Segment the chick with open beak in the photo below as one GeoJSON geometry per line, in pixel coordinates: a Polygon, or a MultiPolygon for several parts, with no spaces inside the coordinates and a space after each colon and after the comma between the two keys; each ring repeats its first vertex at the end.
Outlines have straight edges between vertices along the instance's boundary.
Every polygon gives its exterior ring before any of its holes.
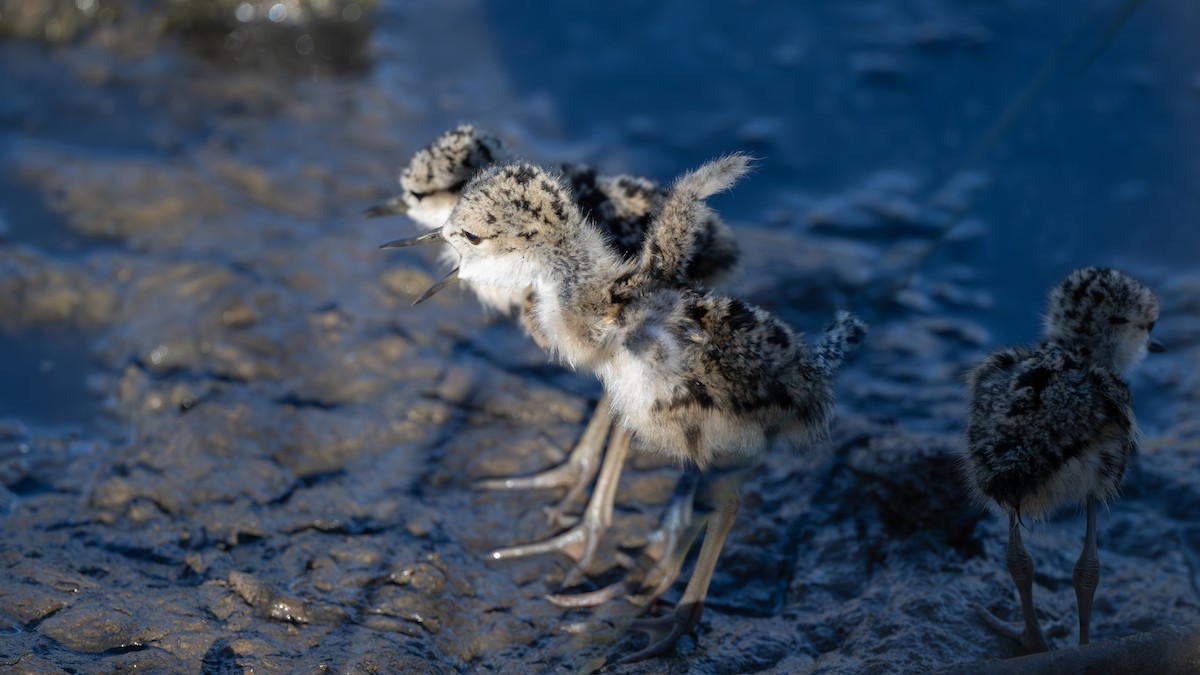
{"type": "MultiPolygon", "coordinates": [[[[447,242],[439,228],[415,237],[395,240],[380,245],[379,249],[400,248],[428,244],[442,244],[447,242]]],[[[459,279],[459,268],[455,267],[436,283],[414,300],[413,307],[431,297],[439,291],[459,279]]]]}

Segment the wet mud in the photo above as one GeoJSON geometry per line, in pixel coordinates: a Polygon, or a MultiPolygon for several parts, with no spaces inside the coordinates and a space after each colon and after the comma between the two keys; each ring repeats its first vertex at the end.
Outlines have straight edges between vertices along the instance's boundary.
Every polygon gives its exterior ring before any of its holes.
{"type": "MultiPolygon", "coordinates": [[[[970,502],[955,474],[964,413],[963,373],[989,349],[1037,334],[1043,290],[1074,266],[1116,264],[1146,281],[1163,300],[1157,336],[1170,347],[1130,377],[1144,438],[1122,496],[1099,515],[1102,576],[1091,629],[1096,641],[1200,622],[1200,424],[1200,241],[1195,234],[1196,137],[1178,131],[1200,108],[1187,60],[1145,46],[1176,43],[1186,4],[1141,8],[1076,80],[1067,75],[975,162],[963,159],[1067,36],[1067,55],[1083,55],[1119,2],[1073,13],[1015,3],[838,3],[801,9],[757,2],[724,16],[667,4],[630,28],[628,11],[563,6],[537,18],[499,3],[175,3],[170,15],[133,1],[0,4],[0,265],[0,668],[13,672],[589,672],[646,644],[621,598],[593,610],[561,610],[543,597],[558,590],[571,561],[553,556],[493,564],[488,550],[553,534],[541,511],[559,494],[479,492],[475,480],[536,471],[563,460],[601,392],[595,380],[554,365],[510,322],[484,315],[466,292],[444,292],[415,309],[408,304],[439,276],[434,254],[377,251],[377,244],[415,231],[404,218],[363,220],[359,211],[393,192],[397,167],[435,134],[465,119],[496,130],[531,160],[579,160],[665,179],[717,153],[743,149],[761,155],[759,171],[714,203],[739,233],[745,264],[727,289],[816,334],[837,307],[859,311],[874,325],[868,343],[838,379],[839,417],[826,441],[798,452],[777,447],[741,485],[742,509],[722,555],[699,629],[670,658],[604,670],[625,673],[922,673],[1020,654],[1016,644],[990,633],[969,608],[975,602],[1015,620],[1020,608],[1004,565],[1005,525],[970,502]],[[638,49],[664,39],[685,46],[686,59],[638,49]],[[1115,125],[1142,140],[1133,149],[1109,138],[1115,125]]],[[[639,561],[680,470],[640,454],[622,478],[615,521],[593,571],[597,584],[622,577],[616,559],[639,561]]],[[[1075,602],[1070,575],[1083,538],[1083,519],[1069,508],[1026,534],[1037,568],[1035,599],[1052,645],[1075,644],[1075,602]]]]}

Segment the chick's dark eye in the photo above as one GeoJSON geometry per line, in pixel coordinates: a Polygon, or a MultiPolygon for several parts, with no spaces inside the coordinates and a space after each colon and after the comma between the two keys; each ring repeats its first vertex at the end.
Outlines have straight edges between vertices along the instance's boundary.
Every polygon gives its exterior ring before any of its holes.
{"type": "Polygon", "coordinates": [[[469,243],[473,245],[477,245],[480,244],[483,238],[463,229],[462,233],[469,243]]]}
{"type": "Polygon", "coordinates": [[[1156,323],[1156,321],[1152,321],[1146,326],[1147,332],[1151,332],[1154,328],[1156,323]]]}

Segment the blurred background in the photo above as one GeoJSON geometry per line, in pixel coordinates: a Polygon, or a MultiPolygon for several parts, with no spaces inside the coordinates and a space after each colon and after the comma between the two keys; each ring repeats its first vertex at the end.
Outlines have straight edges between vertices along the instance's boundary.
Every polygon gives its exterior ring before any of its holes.
{"type": "MultiPolygon", "coordinates": [[[[998,526],[967,506],[951,469],[963,412],[959,376],[988,348],[1035,339],[1046,290],[1077,266],[1115,265],[1146,281],[1165,301],[1159,336],[1172,350],[1132,379],[1148,453],[1100,538],[1118,553],[1100,589],[1127,581],[1127,595],[1096,607],[1100,636],[1195,618],[1200,537],[1186,514],[1197,498],[1195,462],[1200,286],[1200,5],[1182,0],[929,0],[534,3],[348,0],[0,0],[0,508],[8,534],[0,549],[0,654],[27,669],[148,667],[295,672],[306,667],[473,670],[521,663],[576,670],[637,639],[622,629],[621,615],[564,614],[541,600],[564,567],[552,558],[490,567],[479,556],[490,547],[547,535],[537,513],[546,495],[487,495],[470,489],[472,479],[552,465],[577,434],[598,385],[554,367],[509,324],[482,316],[469,298],[451,293],[415,310],[406,305],[438,275],[432,257],[374,251],[375,244],[416,231],[405,219],[363,221],[359,212],[396,192],[398,170],[439,132],[466,121],[498,133],[522,158],[582,162],[665,181],[715,155],[742,150],[761,158],[752,176],[713,203],[744,239],[744,273],[732,289],[814,333],[837,306],[858,310],[877,324],[874,347],[845,375],[843,420],[824,452],[782,456],[756,483],[713,589],[713,617],[670,668],[717,672],[865,672],[884,663],[924,669],[1013,651],[973,622],[967,601],[1012,605],[998,526]]],[[[1069,573],[1083,525],[1069,514],[1035,536],[1051,619],[1072,626],[1069,573]]],[[[676,474],[646,459],[623,493],[621,548],[639,548],[676,474]]]]}

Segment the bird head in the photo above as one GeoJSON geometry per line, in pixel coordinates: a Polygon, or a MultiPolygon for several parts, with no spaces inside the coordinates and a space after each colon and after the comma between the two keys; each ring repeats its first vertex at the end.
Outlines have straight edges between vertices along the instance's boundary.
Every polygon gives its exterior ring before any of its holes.
{"type": "Polygon", "coordinates": [[[1049,339],[1076,347],[1092,356],[1093,360],[1118,372],[1126,372],[1139,362],[1147,352],[1164,352],[1164,346],[1150,335],[1159,314],[1159,301],[1145,285],[1126,274],[1114,269],[1090,267],[1074,271],[1050,292],[1045,324],[1045,336],[1049,339]]]}

